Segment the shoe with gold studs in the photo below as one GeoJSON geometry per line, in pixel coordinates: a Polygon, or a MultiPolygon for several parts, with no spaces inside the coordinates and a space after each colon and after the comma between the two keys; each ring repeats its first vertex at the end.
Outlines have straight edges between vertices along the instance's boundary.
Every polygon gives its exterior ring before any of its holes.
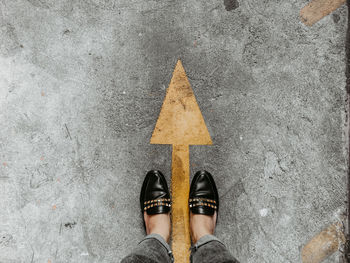
{"type": "Polygon", "coordinates": [[[166,180],[163,174],[159,171],[155,170],[152,170],[147,173],[143,183],[140,195],[140,203],[142,215],[143,215],[145,211],[148,215],[163,214],[169,213],[171,209],[171,201],[170,194],[166,180]]]}

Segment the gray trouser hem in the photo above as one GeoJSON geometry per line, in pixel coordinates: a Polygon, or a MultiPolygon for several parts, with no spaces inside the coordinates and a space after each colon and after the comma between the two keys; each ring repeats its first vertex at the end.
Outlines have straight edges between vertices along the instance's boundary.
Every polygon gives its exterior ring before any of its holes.
{"type": "Polygon", "coordinates": [[[160,242],[162,246],[166,249],[169,256],[172,262],[174,261],[174,259],[172,251],[169,245],[164,239],[163,237],[158,234],[149,234],[151,235],[147,235],[144,239],[139,242],[139,244],[146,240],[151,239],[155,239],[160,242]]]}
{"type": "Polygon", "coordinates": [[[228,250],[224,244],[219,239],[212,235],[206,235],[199,239],[196,244],[194,244],[191,248],[190,262],[195,263],[210,263],[214,262],[219,263],[239,263],[232,255],[228,250]]]}
{"type": "Polygon", "coordinates": [[[221,243],[223,245],[224,245],[218,238],[213,235],[206,235],[202,237],[197,241],[197,243],[192,246],[191,249],[192,252],[197,250],[200,247],[208,243],[213,241],[217,241],[221,243]]]}

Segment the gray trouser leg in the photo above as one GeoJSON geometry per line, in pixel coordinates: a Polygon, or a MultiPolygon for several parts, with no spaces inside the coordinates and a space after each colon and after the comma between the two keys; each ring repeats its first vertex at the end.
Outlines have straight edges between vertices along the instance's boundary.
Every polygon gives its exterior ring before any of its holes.
{"type": "Polygon", "coordinates": [[[120,262],[123,263],[173,263],[173,256],[170,247],[160,235],[156,234],[152,234],[145,237],[131,253],[120,262]]]}
{"type": "Polygon", "coordinates": [[[194,263],[239,263],[230,253],[222,242],[213,235],[206,235],[198,240],[196,244],[191,247],[191,262],[194,263]]]}

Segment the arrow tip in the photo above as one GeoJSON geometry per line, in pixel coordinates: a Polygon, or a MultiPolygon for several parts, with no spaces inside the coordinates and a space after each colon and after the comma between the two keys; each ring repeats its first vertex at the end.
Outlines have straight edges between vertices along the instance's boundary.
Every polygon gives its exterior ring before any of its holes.
{"type": "Polygon", "coordinates": [[[185,72],[184,68],[180,59],[179,59],[174,70],[173,75],[166,93],[162,108],[151,139],[151,144],[161,144],[184,145],[208,145],[212,144],[211,138],[198,105],[192,89],[185,72]]]}
{"type": "Polygon", "coordinates": [[[183,70],[183,66],[181,60],[182,59],[178,59],[177,63],[176,64],[176,68],[179,67],[181,67],[183,70]]]}

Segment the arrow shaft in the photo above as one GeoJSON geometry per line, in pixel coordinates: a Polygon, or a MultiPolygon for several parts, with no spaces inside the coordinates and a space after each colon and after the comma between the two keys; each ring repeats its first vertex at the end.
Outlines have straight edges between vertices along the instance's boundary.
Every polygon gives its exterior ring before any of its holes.
{"type": "Polygon", "coordinates": [[[190,246],[189,212],[188,201],[190,185],[189,182],[190,175],[189,168],[189,145],[211,145],[212,141],[192,89],[180,60],[179,60],[176,65],[155,127],[151,139],[151,144],[168,144],[173,145],[172,158],[172,182],[171,186],[173,203],[172,208],[172,245],[176,263],[184,263],[189,262],[190,246]]]}
{"type": "Polygon", "coordinates": [[[190,178],[189,163],[189,145],[173,145],[172,154],[172,182],[171,186],[173,203],[172,204],[172,249],[174,254],[175,262],[182,263],[189,262],[189,250],[191,243],[189,227],[189,212],[188,201],[190,184],[189,183],[190,178]]]}

